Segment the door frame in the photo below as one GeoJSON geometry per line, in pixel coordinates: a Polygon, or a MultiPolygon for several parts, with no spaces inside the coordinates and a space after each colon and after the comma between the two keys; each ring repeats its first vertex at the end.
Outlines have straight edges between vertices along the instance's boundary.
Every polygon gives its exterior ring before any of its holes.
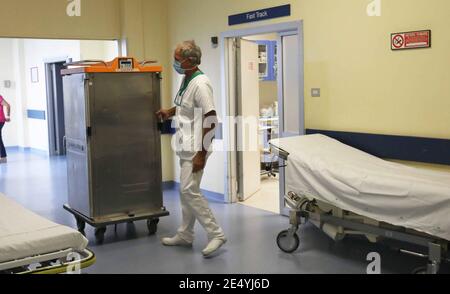
{"type": "MultiPolygon", "coordinates": [[[[278,59],[278,71],[279,75],[284,75],[284,66],[283,59],[284,61],[283,52],[283,46],[282,42],[283,37],[288,36],[296,35],[296,32],[283,32],[278,34],[277,43],[279,50],[277,51],[278,59]]],[[[301,100],[299,104],[300,109],[299,113],[305,113],[304,108],[304,78],[303,63],[301,69],[299,73],[299,97],[301,97],[301,100]]],[[[281,78],[277,78],[278,97],[284,97],[284,80],[281,78]]],[[[284,129],[284,120],[282,123],[280,120],[279,125],[280,135],[282,134],[284,137],[295,136],[299,134],[287,132],[284,129]]],[[[299,118],[298,125],[299,123],[299,129],[304,135],[305,125],[304,116],[299,118]]],[[[281,98],[278,102],[279,113],[283,113],[284,109],[284,102],[281,98]]],[[[299,53],[299,59],[302,64],[304,59],[303,48],[303,42],[299,48],[303,49],[299,53]]],[[[300,36],[298,33],[299,38],[300,40],[300,36]]]]}
{"type": "MultiPolygon", "coordinates": [[[[303,115],[299,117],[299,122],[298,120],[300,135],[305,135],[305,128],[304,85],[304,66],[303,68],[304,59],[303,36],[298,32],[294,32],[284,32],[280,33],[277,39],[278,51],[277,49],[278,61],[278,76],[277,80],[278,92],[278,110],[279,114],[284,113],[284,99],[280,99],[284,96],[284,58],[283,54],[284,50],[283,43],[283,37],[297,34],[298,38],[301,43],[300,45],[299,60],[301,64],[301,69],[299,72],[299,85],[298,94],[301,100],[299,103],[299,113],[303,113],[303,115]]],[[[281,215],[289,216],[289,208],[286,207],[284,197],[287,193],[285,183],[286,174],[284,166],[288,164],[285,160],[280,159],[279,177],[280,205],[279,210],[281,215]]],[[[279,120],[279,136],[284,137],[297,136],[298,134],[285,131],[284,120],[284,115],[279,120]]]]}
{"type": "Polygon", "coordinates": [[[54,92],[54,88],[55,84],[53,79],[51,67],[53,64],[67,62],[70,56],[62,56],[60,57],[44,59],[43,62],[44,62],[45,74],[46,89],[47,105],[47,122],[48,132],[49,156],[56,156],[61,155],[54,151],[56,143],[55,138],[55,122],[54,118],[56,117],[55,110],[55,103],[54,105],[55,98],[53,94],[54,92]]]}
{"type": "MultiPolygon", "coordinates": [[[[276,33],[297,32],[300,44],[299,45],[299,64],[301,81],[299,83],[300,113],[304,113],[304,71],[303,20],[298,21],[288,22],[228,31],[220,33],[221,76],[222,96],[222,114],[224,118],[233,117],[237,116],[237,108],[236,101],[232,101],[230,91],[230,78],[232,74],[229,69],[229,50],[230,42],[235,38],[239,38],[247,36],[272,33],[276,33]]],[[[224,194],[225,202],[230,203],[238,202],[237,192],[238,186],[238,179],[237,162],[238,158],[236,148],[236,129],[227,120],[223,125],[223,146],[225,151],[225,181],[224,194]]],[[[283,209],[284,181],[281,177],[280,171],[280,214],[286,214],[287,210],[283,209]]],[[[303,122],[299,125],[304,127],[304,115],[302,116],[303,122]]],[[[281,51],[279,47],[278,53],[280,57],[281,51]]],[[[278,63],[282,62],[282,59],[278,59],[278,63]]],[[[282,73],[279,66],[278,73],[282,73]]]]}

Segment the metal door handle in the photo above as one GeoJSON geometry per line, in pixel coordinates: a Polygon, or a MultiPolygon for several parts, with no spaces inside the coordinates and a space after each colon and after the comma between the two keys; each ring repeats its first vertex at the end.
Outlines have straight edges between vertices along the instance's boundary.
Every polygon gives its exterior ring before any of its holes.
{"type": "Polygon", "coordinates": [[[139,63],[141,64],[139,65],[143,66],[147,64],[154,64],[158,62],[157,60],[145,60],[139,63]]]}
{"type": "Polygon", "coordinates": [[[67,153],[67,137],[65,136],[63,136],[63,145],[64,153],[67,153]]]}
{"type": "Polygon", "coordinates": [[[106,66],[108,66],[106,62],[102,60],[80,60],[82,61],[69,62],[64,64],[65,67],[70,66],[87,66],[89,65],[101,63],[105,65],[106,66]]]}

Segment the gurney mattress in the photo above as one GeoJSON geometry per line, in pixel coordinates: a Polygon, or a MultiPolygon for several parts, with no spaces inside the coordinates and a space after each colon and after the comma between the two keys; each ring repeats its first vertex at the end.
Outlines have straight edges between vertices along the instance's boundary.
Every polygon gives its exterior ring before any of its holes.
{"type": "Polygon", "coordinates": [[[88,240],[79,232],[68,227],[56,224],[24,208],[0,193],[0,262],[5,262],[68,249],[73,249],[79,251],[84,250],[88,244],[88,240]]]}
{"type": "Polygon", "coordinates": [[[386,161],[341,143],[324,135],[310,135],[272,140],[271,144],[288,152],[289,154],[286,170],[286,181],[287,191],[291,191],[317,199],[342,209],[382,222],[411,229],[450,241],[450,173],[433,171],[410,167],[400,164],[386,161]]]}

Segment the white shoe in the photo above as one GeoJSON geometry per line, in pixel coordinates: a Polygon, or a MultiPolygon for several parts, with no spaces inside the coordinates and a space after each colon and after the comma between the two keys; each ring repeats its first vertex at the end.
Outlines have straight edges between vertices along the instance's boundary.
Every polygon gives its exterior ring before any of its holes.
{"type": "Polygon", "coordinates": [[[209,242],[207,246],[202,252],[204,257],[207,257],[213,254],[227,242],[227,240],[226,238],[222,238],[220,239],[214,239],[209,242]]]}
{"type": "Polygon", "coordinates": [[[177,235],[173,236],[175,237],[167,238],[162,238],[161,241],[163,245],[168,246],[192,246],[192,243],[187,241],[186,241],[177,235]]]}

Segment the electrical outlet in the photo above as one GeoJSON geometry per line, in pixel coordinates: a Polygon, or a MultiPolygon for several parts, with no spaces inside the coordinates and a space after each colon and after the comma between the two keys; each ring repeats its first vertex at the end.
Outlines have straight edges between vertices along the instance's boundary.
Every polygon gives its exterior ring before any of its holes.
{"type": "Polygon", "coordinates": [[[321,89],[319,88],[312,88],[311,91],[311,96],[314,97],[320,97],[321,95],[321,89]]]}
{"type": "Polygon", "coordinates": [[[211,41],[212,45],[213,48],[217,48],[218,46],[219,40],[217,36],[213,36],[215,37],[211,37],[211,41]]]}

